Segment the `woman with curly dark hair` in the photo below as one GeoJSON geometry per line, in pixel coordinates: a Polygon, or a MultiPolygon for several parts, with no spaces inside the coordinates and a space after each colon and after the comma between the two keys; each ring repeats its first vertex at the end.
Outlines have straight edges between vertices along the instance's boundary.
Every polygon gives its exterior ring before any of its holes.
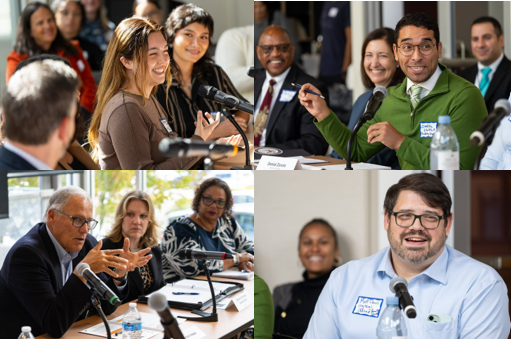
{"type": "MultiPolygon", "coordinates": [[[[184,138],[190,138],[195,128],[197,111],[208,112],[214,112],[221,111],[224,106],[220,104],[203,98],[198,95],[199,86],[203,84],[212,86],[223,92],[246,101],[236,89],[227,75],[220,66],[215,65],[208,50],[214,29],[214,21],[210,14],[203,9],[193,4],[185,4],[173,9],[166,22],[166,27],[168,38],[171,69],[173,78],[168,97],[165,90],[166,84],[160,85],[157,94],[158,101],[167,110],[168,120],[173,130],[180,136],[184,138]]],[[[225,120],[216,127],[209,139],[212,140],[237,134],[239,133],[229,121],[225,120]]],[[[234,117],[245,131],[250,115],[237,110],[234,117]]]]}
{"type": "Polygon", "coordinates": [[[167,282],[173,282],[185,278],[195,277],[200,274],[204,274],[203,266],[201,261],[186,259],[179,259],[178,254],[179,250],[186,248],[203,251],[216,251],[234,254],[234,258],[222,261],[213,259],[208,267],[211,272],[219,272],[234,266],[241,270],[249,272],[254,271],[254,243],[248,239],[243,230],[232,216],[233,197],[229,187],[223,180],[216,178],[211,178],[202,182],[195,190],[195,194],[192,204],[193,214],[180,218],[169,225],[165,231],[163,240],[161,244],[164,277],[167,282]]]}

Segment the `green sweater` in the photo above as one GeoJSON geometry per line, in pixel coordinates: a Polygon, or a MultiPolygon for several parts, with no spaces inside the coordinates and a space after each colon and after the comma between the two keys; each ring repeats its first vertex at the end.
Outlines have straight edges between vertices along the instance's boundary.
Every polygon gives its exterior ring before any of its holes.
{"type": "MultiPolygon", "coordinates": [[[[484,118],[488,115],[484,100],[479,89],[469,82],[451,72],[439,63],[442,72],[431,92],[421,100],[414,111],[406,90],[406,78],[400,85],[388,88],[388,94],[374,118],[364,124],[353,141],[352,148],[352,162],[364,162],[385,148],[384,144],[378,142],[373,144],[367,143],[367,130],[373,124],[387,121],[400,133],[406,137],[396,152],[402,170],[430,170],[430,146],[431,138],[421,138],[420,122],[437,122],[440,115],[450,115],[451,125],[455,132],[459,143],[460,163],[460,169],[465,170],[473,169],[479,148],[469,145],[470,134],[477,129],[484,118]]],[[[348,142],[351,132],[336,116],[332,111],[328,116],[319,122],[315,119],[315,124],[333,149],[345,158],[348,142]]]]}
{"type": "Polygon", "coordinates": [[[274,325],[274,309],[272,295],[265,281],[256,275],[255,274],[254,284],[255,288],[254,293],[254,317],[255,315],[254,325],[255,339],[271,339],[274,325]]]}

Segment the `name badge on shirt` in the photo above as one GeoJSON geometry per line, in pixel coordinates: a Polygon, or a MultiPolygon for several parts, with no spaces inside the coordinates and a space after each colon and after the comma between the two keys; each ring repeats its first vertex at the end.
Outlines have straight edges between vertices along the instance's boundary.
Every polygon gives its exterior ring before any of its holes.
{"type": "Polygon", "coordinates": [[[170,126],[166,120],[167,119],[160,119],[160,121],[168,133],[172,133],[173,132],[170,126]]]}
{"type": "Polygon", "coordinates": [[[437,122],[420,122],[420,138],[432,138],[437,129],[437,122]]]}
{"type": "Polygon", "coordinates": [[[290,102],[293,98],[297,92],[298,91],[286,90],[282,90],[281,95],[279,99],[280,102],[290,102]]]}
{"type": "Polygon", "coordinates": [[[334,7],[330,8],[330,9],[328,13],[328,17],[335,18],[337,16],[339,9],[335,7],[334,7]]]}
{"type": "Polygon", "coordinates": [[[383,299],[359,296],[353,311],[352,313],[371,317],[378,318],[383,304],[383,299]]]}

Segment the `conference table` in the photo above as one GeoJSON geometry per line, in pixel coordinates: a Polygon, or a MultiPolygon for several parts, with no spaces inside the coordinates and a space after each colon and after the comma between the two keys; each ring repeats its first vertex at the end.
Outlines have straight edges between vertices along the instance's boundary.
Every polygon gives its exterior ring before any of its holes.
{"type": "MultiPolygon", "coordinates": [[[[204,339],[230,339],[234,337],[239,333],[247,329],[254,324],[254,308],[252,304],[238,312],[234,306],[232,306],[224,310],[218,309],[218,322],[211,323],[199,322],[187,320],[183,323],[179,325],[182,331],[195,326],[205,334],[204,339]]],[[[75,322],[62,338],[73,339],[83,339],[102,338],[78,332],[103,322],[99,316],[94,316],[75,322]]],[[[212,277],[213,281],[222,281],[242,283],[245,289],[232,295],[233,298],[240,293],[245,293],[254,296],[254,280],[244,281],[246,280],[236,280],[212,277]]],[[[110,320],[123,315],[129,307],[128,302],[118,307],[116,311],[106,318],[110,320]]],[[[182,316],[198,316],[187,311],[171,308],[172,315],[175,317],[182,316]]],[[[137,303],[137,310],[140,312],[152,313],[156,314],[156,311],[152,310],[149,306],[145,304],[137,303]]],[[[159,339],[163,338],[163,331],[162,333],[151,337],[153,339],[159,339]]],[[[36,338],[53,338],[46,334],[36,338]]],[[[204,311],[211,312],[211,308],[204,311]]],[[[204,277],[196,277],[199,279],[204,277]]]]}

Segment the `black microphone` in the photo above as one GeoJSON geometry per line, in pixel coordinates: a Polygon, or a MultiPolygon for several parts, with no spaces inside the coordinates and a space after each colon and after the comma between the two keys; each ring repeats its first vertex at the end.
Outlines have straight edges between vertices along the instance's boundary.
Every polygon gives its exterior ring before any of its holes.
{"type": "Polygon", "coordinates": [[[149,297],[148,302],[149,307],[157,312],[161,319],[160,321],[164,329],[165,334],[168,339],[172,338],[175,339],[185,339],[183,334],[178,325],[177,320],[173,316],[168,306],[167,299],[163,294],[159,293],[155,293],[149,297]]]}
{"type": "Polygon", "coordinates": [[[407,281],[404,277],[397,276],[391,280],[389,287],[391,291],[399,298],[399,302],[401,307],[408,318],[416,318],[417,311],[414,305],[411,297],[407,289],[407,281]]]}
{"type": "Polygon", "coordinates": [[[222,260],[233,259],[234,257],[232,254],[224,252],[206,251],[202,251],[194,250],[187,248],[181,249],[178,253],[180,259],[184,259],[207,260],[222,260]]]}
{"type": "Polygon", "coordinates": [[[167,156],[174,157],[182,157],[205,156],[215,160],[228,156],[233,156],[237,154],[239,149],[237,145],[226,144],[222,143],[198,141],[193,141],[189,139],[175,138],[173,139],[167,138],[160,141],[159,148],[160,152],[167,156]]]}
{"type": "Polygon", "coordinates": [[[215,101],[225,105],[231,108],[235,108],[242,111],[246,112],[253,115],[254,110],[253,106],[247,103],[246,103],[235,97],[222,92],[212,86],[208,86],[203,84],[199,88],[198,93],[200,96],[209,100],[215,101]]]}
{"type": "Polygon", "coordinates": [[[373,95],[369,101],[367,105],[364,113],[362,117],[363,117],[364,121],[368,121],[372,119],[380,107],[382,103],[383,99],[385,99],[387,95],[387,91],[385,87],[381,86],[377,86],[373,91],[373,95]]]}
{"type": "Polygon", "coordinates": [[[247,72],[247,75],[250,77],[254,78],[254,66],[252,66],[254,65],[250,66],[247,72]]]}
{"type": "Polygon", "coordinates": [[[470,142],[472,146],[480,146],[487,140],[492,137],[493,132],[498,126],[503,118],[507,115],[510,115],[511,106],[507,99],[499,99],[495,104],[494,109],[483,121],[480,125],[477,130],[472,133],[470,137],[470,142]]]}
{"type": "Polygon", "coordinates": [[[77,266],[77,274],[80,276],[85,278],[92,289],[94,289],[96,293],[101,297],[99,298],[109,301],[113,305],[117,307],[122,304],[117,295],[113,293],[111,289],[100,279],[90,270],[90,266],[86,263],[82,263],[77,266]]]}

